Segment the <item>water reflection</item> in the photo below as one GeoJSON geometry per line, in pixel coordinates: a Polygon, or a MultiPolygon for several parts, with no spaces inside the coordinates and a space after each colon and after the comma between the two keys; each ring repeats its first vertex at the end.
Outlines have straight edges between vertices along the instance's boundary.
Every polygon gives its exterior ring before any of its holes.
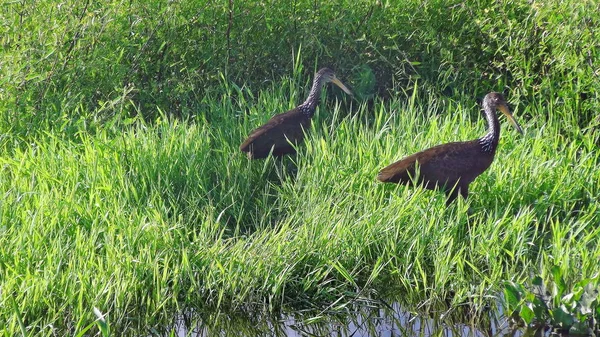
{"type": "Polygon", "coordinates": [[[447,310],[428,310],[427,314],[421,313],[417,314],[406,311],[397,303],[389,305],[380,302],[377,307],[372,303],[357,305],[333,312],[305,311],[273,317],[260,314],[255,315],[241,314],[215,314],[201,318],[196,315],[181,316],[177,323],[170,331],[169,336],[194,337],[229,336],[284,336],[288,337],[321,336],[349,337],[402,336],[442,336],[446,337],[459,336],[486,337],[499,336],[511,337],[544,335],[544,333],[534,333],[511,329],[507,321],[501,314],[501,310],[488,311],[474,315],[467,306],[447,310]]]}

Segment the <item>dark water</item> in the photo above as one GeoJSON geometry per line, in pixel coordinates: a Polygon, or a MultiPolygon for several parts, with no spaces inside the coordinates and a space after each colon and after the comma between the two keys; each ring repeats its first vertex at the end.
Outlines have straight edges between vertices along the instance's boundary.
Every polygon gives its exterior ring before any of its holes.
{"type": "Polygon", "coordinates": [[[430,310],[426,313],[419,314],[408,312],[397,303],[391,304],[362,303],[339,311],[322,312],[317,311],[289,313],[278,317],[266,317],[262,315],[242,315],[220,314],[210,318],[211,324],[205,324],[204,321],[182,316],[171,330],[181,337],[240,336],[325,336],[345,337],[402,336],[420,336],[424,337],[435,336],[479,336],[483,337],[500,336],[541,336],[545,333],[535,334],[513,329],[509,325],[507,319],[503,317],[501,308],[476,314],[472,314],[470,309],[465,306],[446,310],[430,310]]]}

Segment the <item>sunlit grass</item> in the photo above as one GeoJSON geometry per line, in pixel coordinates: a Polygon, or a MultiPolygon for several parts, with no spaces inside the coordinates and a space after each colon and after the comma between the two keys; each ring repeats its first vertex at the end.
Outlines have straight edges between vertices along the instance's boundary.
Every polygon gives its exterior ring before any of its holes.
{"type": "Polygon", "coordinates": [[[0,281],[0,328],[6,336],[23,333],[49,335],[107,329],[131,334],[170,322],[176,313],[186,309],[226,311],[263,307],[274,309],[320,305],[342,306],[360,296],[398,296],[413,304],[445,299],[453,293],[453,300],[481,303],[498,291],[502,280],[526,281],[532,273],[547,272],[552,265],[559,265],[571,281],[590,276],[597,271],[600,212],[597,201],[600,190],[598,135],[589,130],[570,140],[556,131],[561,127],[549,119],[520,119],[526,134],[521,137],[504,119],[496,161],[471,186],[469,199],[445,208],[444,193],[375,182],[377,170],[409,154],[443,142],[472,139],[484,134],[485,125],[474,102],[447,102],[431,97],[400,97],[387,102],[375,101],[371,109],[355,101],[342,106],[329,98],[319,109],[309,136],[297,156],[281,160],[248,161],[237,147],[248,132],[273,114],[290,108],[298,98],[287,98],[294,83],[284,79],[284,84],[256,94],[245,88],[230,87],[239,94],[206,98],[198,119],[183,122],[164,118],[152,125],[137,121],[120,133],[111,128],[73,140],[50,134],[12,150],[12,155],[0,157],[0,281]]]}

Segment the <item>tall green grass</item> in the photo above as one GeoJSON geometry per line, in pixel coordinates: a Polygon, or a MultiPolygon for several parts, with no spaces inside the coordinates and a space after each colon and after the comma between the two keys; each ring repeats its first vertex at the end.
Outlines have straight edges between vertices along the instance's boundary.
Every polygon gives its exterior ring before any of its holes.
{"type": "MultiPolygon", "coordinates": [[[[282,160],[249,161],[236,149],[246,133],[269,116],[293,105],[289,97],[294,81],[284,79],[283,84],[253,95],[253,102],[239,103],[228,96],[204,99],[213,122],[173,120],[165,117],[153,124],[136,121],[120,133],[108,129],[70,141],[49,133],[1,158],[0,190],[4,191],[0,209],[0,329],[8,336],[26,331],[27,335],[76,334],[90,327],[97,318],[92,308],[104,314],[114,331],[135,336],[151,327],[161,328],[182,310],[222,312],[330,305],[343,306],[357,297],[401,295],[407,303],[442,300],[452,295],[456,302],[468,299],[481,304],[498,290],[502,280],[526,280],[531,273],[545,272],[553,265],[560,265],[573,281],[597,272],[600,178],[598,171],[597,131],[581,132],[578,139],[566,139],[557,131],[562,127],[552,120],[524,122],[525,136],[518,135],[504,120],[500,145],[494,165],[472,184],[470,198],[446,209],[443,193],[376,183],[374,178],[378,169],[410,153],[445,141],[476,138],[485,131],[477,106],[416,95],[373,104],[373,108],[350,102],[346,112],[336,100],[320,104],[311,133],[297,156],[282,160]],[[238,112],[248,103],[245,115],[238,112]]],[[[547,108],[542,105],[529,107],[535,112],[547,108]]]]}

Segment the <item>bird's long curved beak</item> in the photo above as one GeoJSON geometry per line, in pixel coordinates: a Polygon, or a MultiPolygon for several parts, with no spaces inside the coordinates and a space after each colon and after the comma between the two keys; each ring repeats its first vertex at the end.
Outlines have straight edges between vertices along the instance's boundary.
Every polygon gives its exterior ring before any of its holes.
{"type": "Polygon", "coordinates": [[[503,104],[502,104],[498,106],[498,108],[507,118],[512,125],[516,128],[519,133],[523,134],[522,128],[520,126],[514,118],[507,105],[503,104]]]}
{"type": "Polygon", "coordinates": [[[330,81],[335,84],[339,87],[345,92],[350,95],[353,96],[352,92],[338,79],[336,78],[334,78],[330,81]]]}

